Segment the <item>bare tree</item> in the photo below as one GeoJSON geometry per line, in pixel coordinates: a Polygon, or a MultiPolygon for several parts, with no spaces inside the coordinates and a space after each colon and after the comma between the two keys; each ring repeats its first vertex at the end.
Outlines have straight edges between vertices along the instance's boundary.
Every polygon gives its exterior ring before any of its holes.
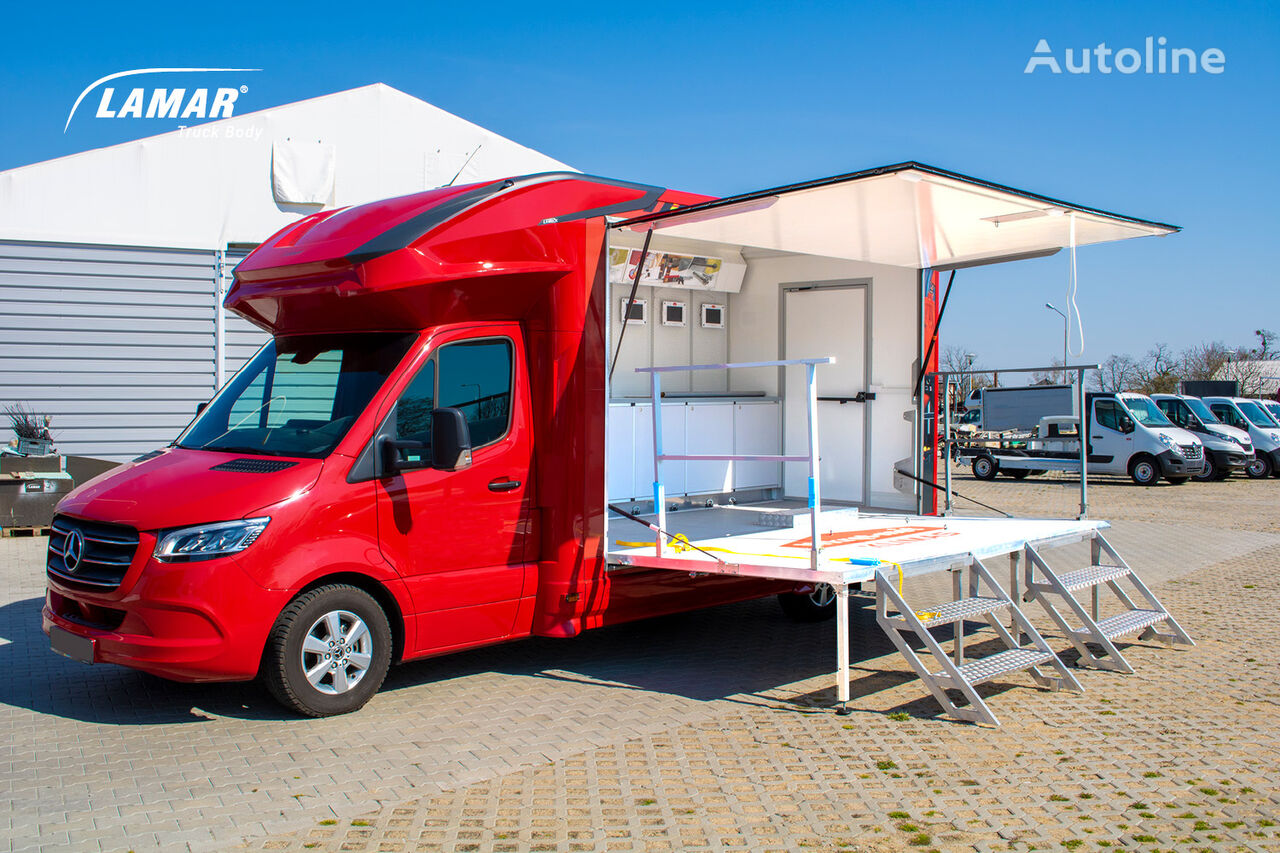
{"type": "Polygon", "coordinates": [[[1145,394],[1160,393],[1176,393],[1179,381],[1179,361],[1167,343],[1157,343],[1139,363],[1133,389],[1145,394]]]}
{"type": "Polygon", "coordinates": [[[1068,381],[1065,370],[1063,370],[1064,365],[1061,358],[1055,357],[1050,362],[1051,369],[1043,371],[1036,371],[1031,374],[1031,384],[1036,385],[1043,385],[1064,384],[1068,381]]]}
{"type": "Polygon", "coordinates": [[[1126,354],[1109,356],[1102,364],[1100,370],[1091,374],[1090,383],[1096,390],[1106,392],[1117,392],[1129,390],[1136,384],[1139,367],[1138,363],[1133,357],[1126,354]]]}
{"type": "Polygon", "coordinates": [[[1179,371],[1181,380],[1211,380],[1216,378],[1226,362],[1232,359],[1234,352],[1220,342],[1210,342],[1196,345],[1184,350],[1180,358],[1179,371]]]}
{"type": "Polygon", "coordinates": [[[1259,350],[1256,358],[1260,360],[1272,360],[1278,353],[1274,347],[1279,337],[1274,331],[1267,329],[1257,329],[1254,333],[1260,340],[1259,350]]]}

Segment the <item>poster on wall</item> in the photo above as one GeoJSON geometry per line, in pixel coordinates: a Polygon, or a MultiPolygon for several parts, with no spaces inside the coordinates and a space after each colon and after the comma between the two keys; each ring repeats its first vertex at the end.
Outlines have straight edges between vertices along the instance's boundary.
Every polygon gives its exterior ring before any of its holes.
{"type": "MultiPolygon", "coordinates": [[[[638,284],[649,286],[714,291],[729,291],[736,292],[740,289],[744,265],[729,263],[720,258],[651,250],[644,258],[644,264],[638,284]]],[[[615,247],[609,251],[609,277],[612,284],[628,285],[633,282],[642,253],[639,249],[615,247]]]]}

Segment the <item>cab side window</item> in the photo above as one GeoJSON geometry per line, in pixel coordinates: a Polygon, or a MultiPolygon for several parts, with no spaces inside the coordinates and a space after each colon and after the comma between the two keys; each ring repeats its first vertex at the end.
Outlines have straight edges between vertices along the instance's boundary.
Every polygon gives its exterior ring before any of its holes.
{"type": "Polygon", "coordinates": [[[1158,405],[1166,416],[1176,425],[1183,427],[1187,426],[1189,422],[1188,411],[1184,403],[1180,401],[1168,401],[1160,400],[1158,405]]]}
{"type": "Polygon", "coordinates": [[[462,411],[468,425],[472,447],[477,448],[496,442],[506,435],[510,423],[513,368],[513,353],[511,340],[503,338],[491,338],[444,345],[438,353],[439,371],[437,407],[455,407],[462,411]]]}
{"type": "Polygon", "coordinates": [[[1095,403],[1095,414],[1097,421],[1100,425],[1116,431],[1121,431],[1119,411],[1117,406],[1113,401],[1107,400],[1097,400],[1095,403]]]}
{"type": "Polygon", "coordinates": [[[422,442],[422,449],[403,450],[405,462],[412,464],[426,465],[431,456],[431,414],[435,406],[435,380],[436,370],[435,359],[433,358],[423,366],[397,402],[395,411],[394,438],[422,442]]]}
{"type": "Polygon", "coordinates": [[[1241,427],[1240,419],[1233,407],[1223,404],[1213,404],[1209,407],[1215,415],[1226,424],[1235,427],[1241,427]]]}

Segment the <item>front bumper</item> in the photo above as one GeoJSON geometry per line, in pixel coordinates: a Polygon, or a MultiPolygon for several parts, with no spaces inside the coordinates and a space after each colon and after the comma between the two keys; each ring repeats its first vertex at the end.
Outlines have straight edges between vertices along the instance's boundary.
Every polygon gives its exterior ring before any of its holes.
{"type": "Polygon", "coordinates": [[[47,635],[56,627],[92,642],[91,662],[119,664],[178,681],[232,681],[252,679],[257,673],[266,639],[277,615],[288,602],[288,592],[265,589],[256,583],[230,558],[182,564],[160,563],[151,558],[146,546],[117,589],[89,590],[48,574],[46,599],[42,614],[42,627],[47,635]]]}
{"type": "Polygon", "coordinates": [[[1190,460],[1170,450],[1166,450],[1158,455],[1157,459],[1160,465],[1162,475],[1167,478],[1191,477],[1201,473],[1204,466],[1203,459],[1190,460]]]}
{"type": "Polygon", "coordinates": [[[1215,468],[1221,473],[1236,473],[1244,470],[1252,460],[1253,454],[1245,454],[1242,450],[1228,451],[1205,449],[1215,468]]]}

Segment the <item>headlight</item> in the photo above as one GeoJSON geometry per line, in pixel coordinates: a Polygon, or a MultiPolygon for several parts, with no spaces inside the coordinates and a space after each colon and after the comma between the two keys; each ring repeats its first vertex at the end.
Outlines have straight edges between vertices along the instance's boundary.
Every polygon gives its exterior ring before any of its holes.
{"type": "Polygon", "coordinates": [[[269,517],[257,518],[187,527],[169,532],[159,539],[154,553],[155,559],[166,562],[182,562],[209,559],[243,551],[256,540],[265,529],[270,521],[269,517]]]}
{"type": "Polygon", "coordinates": [[[1174,447],[1174,442],[1167,434],[1161,433],[1158,436],[1159,441],[1164,445],[1171,448],[1174,447]]]}
{"type": "Polygon", "coordinates": [[[1280,442],[1280,433],[1272,432],[1270,434],[1271,440],[1276,442],[1280,442]]]}

